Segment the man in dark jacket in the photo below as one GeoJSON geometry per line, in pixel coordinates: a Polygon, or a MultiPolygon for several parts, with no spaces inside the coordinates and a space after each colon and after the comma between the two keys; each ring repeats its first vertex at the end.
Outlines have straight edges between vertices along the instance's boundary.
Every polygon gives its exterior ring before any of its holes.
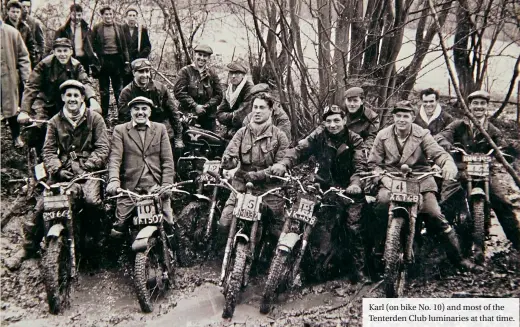
{"type": "Polygon", "coordinates": [[[124,74],[131,74],[130,61],[126,40],[122,26],[114,21],[114,10],[109,6],[103,6],[100,11],[103,21],[93,26],[92,34],[92,43],[94,51],[100,60],[101,65],[101,69],[98,76],[99,82],[99,89],[101,97],[101,105],[103,112],[103,116],[107,119],[110,101],[110,86],[111,82],[117,107],[119,97],[122,89],[123,78],[124,74]]]}
{"type": "Polygon", "coordinates": [[[14,27],[19,31],[30,55],[31,63],[38,62],[39,60],[39,55],[33,35],[29,25],[22,21],[23,5],[17,0],[10,0],[7,4],[6,8],[7,10],[7,18],[5,19],[5,23],[14,27]]]}
{"type": "Polygon", "coordinates": [[[364,92],[362,88],[358,87],[353,87],[345,91],[344,96],[344,103],[347,113],[346,117],[347,125],[346,124],[347,129],[361,136],[365,144],[367,155],[373,144],[375,138],[380,127],[380,119],[378,114],[366,106],[364,102],[364,92]]]}
{"type": "Polygon", "coordinates": [[[238,129],[242,126],[242,122],[246,115],[251,111],[250,102],[250,91],[254,84],[246,78],[247,71],[245,66],[239,62],[231,62],[227,67],[229,71],[228,80],[230,81],[221,104],[217,107],[217,118],[224,130],[223,133],[223,137],[227,139],[231,139],[238,129]]]}
{"type": "Polygon", "coordinates": [[[45,35],[42,27],[42,23],[36,18],[31,15],[31,7],[32,5],[31,0],[22,0],[21,3],[23,8],[22,17],[22,21],[26,23],[29,27],[33,38],[35,43],[37,55],[34,62],[32,62],[32,67],[35,67],[38,62],[43,58],[46,52],[45,35]]]}
{"type": "Polygon", "coordinates": [[[444,110],[439,103],[439,92],[431,88],[420,91],[420,96],[422,104],[416,117],[414,123],[426,129],[430,130],[431,134],[435,136],[453,121],[453,117],[444,110]]]}
{"type": "Polygon", "coordinates": [[[334,186],[344,188],[348,194],[355,195],[356,203],[349,205],[346,211],[342,210],[333,212],[319,211],[320,218],[312,237],[319,247],[318,265],[322,264],[333,250],[331,239],[332,230],[336,225],[335,217],[337,212],[343,212],[347,214],[346,221],[350,253],[355,267],[352,279],[354,283],[367,281],[364,270],[365,261],[364,254],[364,246],[362,234],[362,217],[361,213],[364,201],[359,173],[367,171],[367,164],[362,137],[346,128],[346,113],[338,106],[334,105],[325,108],[323,116],[323,125],[314,130],[310,135],[299,141],[297,146],[286,151],[284,158],[272,167],[273,174],[281,176],[289,169],[304,162],[312,155],[316,156],[317,163],[319,167],[317,173],[323,189],[327,189],[334,186]]]}
{"type": "MultiPolygon", "coordinates": [[[[18,117],[18,122],[24,124],[28,122],[33,114],[35,119],[46,120],[58,113],[63,103],[59,95],[59,88],[61,84],[67,80],[72,79],[79,81],[84,85],[86,101],[90,109],[101,112],[99,104],[95,98],[95,93],[90,81],[81,64],[76,59],[72,58],[72,46],[70,40],[62,38],[54,41],[54,54],[48,56],[41,61],[32,72],[26,85],[22,100],[21,108],[21,112],[18,117]]],[[[33,134],[29,136],[29,146],[36,147],[38,152],[43,144],[45,133],[45,125],[38,130],[34,129],[33,134]]]]}
{"type": "Polygon", "coordinates": [[[194,60],[193,64],[183,67],[179,72],[175,83],[174,92],[175,96],[180,103],[180,112],[187,114],[189,113],[197,115],[197,123],[204,129],[215,132],[216,123],[216,114],[217,106],[222,102],[222,91],[218,75],[211,69],[206,66],[213,51],[208,45],[197,45],[194,49],[194,60]]]}
{"type": "Polygon", "coordinates": [[[91,30],[87,22],[83,18],[83,9],[81,5],[77,4],[72,4],[70,7],[70,12],[69,17],[65,24],[58,29],[55,34],[55,38],[67,38],[72,42],[73,57],[79,61],[83,66],[86,72],[90,75],[90,66],[92,65],[98,69],[99,69],[99,64],[97,56],[93,49],[91,39],[91,30]]]}
{"type": "MultiPolygon", "coordinates": [[[[490,205],[497,217],[503,229],[506,236],[511,242],[514,248],[520,250],[520,223],[514,212],[512,203],[507,197],[507,187],[499,178],[499,170],[493,165],[491,166],[490,187],[490,205]]],[[[468,153],[488,153],[492,148],[485,138],[469,119],[460,119],[453,122],[437,135],[436,139],[442,147],[448,150],[452,148],[454,144],[462,148],[468,153]]],[[[481,90],[471,93],[468,97],[469,108],[472,112],[474,116],[496,144],[500,147],[507,145],[502,137],[502,132],[489,121],[487,116],[487,112],[490,96],[487,92],[481,90]]],[[[447,197],[451,190],[455,189],[455,185],[443,185],[443,190],[442,194],[443,198],[447,197]]],[[[483,253],[477,252],[475,256],[478,261],[484,261],[483,253]]],[[[461,175],[461,181],[465,181],[467,177],[461,175]]],[[[457,163],[461,166],[464,167],[464,163],[457,163]]]]}
{"type": "Polygon", "coordinates": [[[122,90],[119,100],[119,107],[118,120],[119,124],[125,123],[131,121],[131,114],[128,104],[137,97],[145,97],[153,101],[154,105],[151,112],[150,120],[154,122],[162,123],[166,126],[169,138],[173,141],[176,150],[184,147],[182,139],[182,125],[180,119],[180,114],[175,105],[173,98],[165,85],[157,81],[151,80],[151,63],[146,59],[136,59],[131,64],[134,76],[134,80],[122,90]]]}
{"type": "MultiPolygon", "coordinates": [[[[130,60],[132,63],[135,59],[142,58],[148,58],[151,51],[151,45],[147,27],[138,23],[138,10],[134,7],[129,7],[126,12],[126,23],[122,25],[128,48],[130,60]]],[[[124,87],[133,81],[132,73],[125,75],[124,82],[124,87]]]]}

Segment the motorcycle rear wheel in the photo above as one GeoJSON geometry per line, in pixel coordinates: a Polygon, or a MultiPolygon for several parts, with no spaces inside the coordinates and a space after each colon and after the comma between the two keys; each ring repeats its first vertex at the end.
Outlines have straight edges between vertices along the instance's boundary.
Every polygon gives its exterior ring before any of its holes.
{"type": "Polygon", "coordinates": [[[71,268],[69,250],[62,236],[51,239],[42,258],[43,278],[47,294],[47,298],[49,306],[49,312],[53,314],[57,314],[63,311],[68,305],[69,297],[71,289],[71,268]]]}
{"type": "Polygon", "coordinates": [[[235,254],[234,264],[232,269],[231,274],[228,279],[228,284],[226,288],[225,297],[225,304],[224,309],[222,314],[222,318],[230,318],[233,316],[237,300],[239,295],[243,280],[248,248],[247,244],[242,243],[238,243],[236,247],[235,254]]]}
{"type": "Polygon", "coordinates": [[[405,269],[403,254],[404,252],[404,247],[402,233],[405,223],[405,219],[401,217],[394,217],[390,223],[386,241],[384,257],[385,261],[385,272],[384,276],[385,280],[385,293],[387,298],[393,298],[402,296],[405,286],[407,273],[405,269]]]}
{"type": "Polygon", "coordinates": [[[475,254],[475,262],[478,264],[482,264],[485,259],[485,219],[486,221],[485,212],[485,199],[481,197],[476,199],[472,203],[473,230],[473,238],[476,249],[475,254]]]}
{"type": "Polygon", "coordinates": [[[288,266],[288,259],[290,254],[283,251],[277,250],[275,256],[272,260],[268,276],[264,290],[263,295],[262,301],[260,307],[260,311],[262,314],[266,314],[270,311],[270,307],[273,300],[276,294],[277,290],[282,283],[286,281],[287,272],[291,271],[288,266]]]}

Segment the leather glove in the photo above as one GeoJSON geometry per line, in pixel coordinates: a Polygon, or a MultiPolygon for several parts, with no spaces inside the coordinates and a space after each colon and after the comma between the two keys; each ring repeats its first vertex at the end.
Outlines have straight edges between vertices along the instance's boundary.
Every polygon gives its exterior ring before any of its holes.
{"type": "Polygon", "coordinates": [[[354,195],[361,194],[362,192],[362,190],[360,186],[356,184],[352,184],[347,187],[346,192],[347,194],[354,195]]]}
{"type": "Polygon", "coordinates": [[[197,105],[195,109],[196,114],[198,115],[202,115],[206,113],[206,111],[203,106],[204,105],[197,105]]]}
{"type": "Polygon", "coordinates": [[[60,170],[59,170],[58,174],[61,180],[67,181],[71,180],[74,176],[74,173],[71,172],[67,170],[63,169],[62,169],[60,170]]]}
{"type": "Polygon", "coordinates": [[[390,190],[391,188],[392,183],[392,179],[390,177],[384,176],[380,181],[382,185],[386,188],[390,190]]]}
{"type": "Polygon", "coordinates": [[[262,171],[258,171],[260,172],[248,172],[245,174],[244,175],[244,180],[247,182],[255,182],[265,180],[266,176],[264,172],[262,171]]]}
{"type": "MultiPolygon", "coordinates": [[[[162,191],[161,194],[161,198],[163,199],[167,199],[171,197],[172,196],[172,192],[171,188],[169,188],[167,189],[162,191]]],[[[169,184],[165,184],[167,185],[163,185],[163,187],[172,186],[169,184]]]]}
{"type": "Polygon", "coordinates": [[[75,161],[73,161],[71,165],[72,172],[76,175],[80,175],[86,172],[85,171],[80,165],[79,162],[75,161]]]}
{"type": "Polygon", "coordinates": [[[185,147],[184,143],[183,143],[182,139],[178,138],[180,139],[175,139],[174,141],[174,145],[175,149],[181,149],[185,147]]]}
{"type": "Polygon", "coordinates": [[[106,192],[111,195],[115,195],[119,192],[117,192],[120,187],[120,182],[116,180],[110,182],[109,183],[106,188],[106,192]]]}
{"type": "Polygon", "coordinates": [[[223,155],[222,159],[221,160],[222,165],[221,165],[223,169],[230,170],[234,168],[234,162],[233,158],[232,158],[228,155],[223,155]]]}
{"type": "Polygon", "coordinates": [[[26,124],[30,121],[31,117],[25,112],[22,112],[18,115],[17,119],[18,123],[22,124],[26,124]]]}
{"type": "Polygon", "coordinates": [[[451,180],[456,179],[458,171],[457,167],[453,161],[452,160],[447,160],[442,168],[442,172],[443,178],[445,180],[451,180]]]}
{"type": "Polygon", "coordinates": [[[270,170],[272,174],[276,176],[283,177],[287,171],[287,170],[284,164],[277,163],[273,165],[270,170]]]}

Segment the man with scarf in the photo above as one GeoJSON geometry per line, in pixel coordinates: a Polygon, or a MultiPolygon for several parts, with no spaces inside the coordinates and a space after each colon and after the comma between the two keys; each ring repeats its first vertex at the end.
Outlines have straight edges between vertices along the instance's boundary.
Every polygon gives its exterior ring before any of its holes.
{"type": "Polygon", "coordinates": [[[213,52],[209,46],[205,45],[197,45],[194,49],[194,62],[182,68],[179,72],[175,83],[174,92],[175,96],[180,103],[180,111],[185,114],[195,114],[197,117],[197,123],[204,129],[214,132],[216,127],[216,112],[217,106],[222,102],[222,91],[218,75],[211,69],[207,65],[210,57],[213,52]]]}
{"type": "Polygon", "coordinates": [[[349,244],[345,248],[350,250],[350,254],[354,268],[351,279],[353,283],[366,283],[368,279],[365,274],[365,255],[362,230],[362,209],[365,203],[359,173],[367,171],[367,164],[363,140],[359,135],[349,130],[346,126],[347,122],[345,113],[337,104],[325,108],[322,118],[323,124],[317,128],[306,137],[298,142],[297,146],[286,151],[286,155],[271,168],[274,175],[282,176],[289,169],[306,161],[313,154],[316,158],[318,169],[316,178],[320,183],[323,190],[333,187],[345,188],[347,193],[354,197],[355,203],[349,204],[347,208],[343,206],[324,206],[318,213],[318,222],[311,237],[311,241],[317,253],[316,266],[319,272],[328,268],[322,266],[332,252],[338,249],[333,249],[332,234],[338,222],[335,218],[339,215],[341,222],[345,221],[349,244]]]}
{"type": "Polygon", "coordinates": [[[367,156],[373,144],[375,138],[380,127],[380,119],[379,115],[367,106],[364,101],[364,90],[359,87],[352,87],[345,91],[344,96],[344,104],[346,108],[346,128],[362,137],[366,148],[367,156]]]}
{"type": "MultiPolygon", "coordinates": [[[[152,48],[149,37],[147,27],[142,24],[139,24],[138,19],[138,9],[132,6],[126,10],[126,23],[122,25],[128,47],[130,62],[140,58],[148,58],[152,48]]],[[[124,76],[124,87],[133,81],[133,76],[131,73],[124,76]]]]}
{"type": "Polygon", "coordinates": [[[227,139],[231,139],[238,129],[242,127],[242,122],[245,117],[251,110],[250,105],[251,91],[253,84],[246,76],[247,71],[245,66],[239,62],[231,62],[227,67],[229,71],[228,78],[229,84],[221,104],[218,106],[216,114],[221,126],[226,129],[223,132],[223,137],[227,139]]]}
{"type": "MultiPolygon", "coordinates": [[[[61,96],[64,103],[63,109],[49,120],[42,156],[47,172],[51,175],[48,184],[70,180],[85,173],[97,171],[104,168],[109,152],[109,142],[105,123],[100,114],[87,108],[85,102],[85,88],[83,84],[75,80],[68,80],[60,85],[61,96]]],[[[74,197],[73,210],[83,209],[81,216],[89,221],[82,221],[85,228],[92,225],[95,229],[93,235],[96,243],[101,246],[104,235],[102,226],[106,225],[100,191],[101,187],[99,180],[89,180],[73,185],[71,189],[74,197]]],[[[18,267],[21,259],[34,254],[42,237],[42,230],[43,198],[39,198],[35,209],[35,213],[30,221],[24,223],[23,228],[25,238],[24,249],[18,254],[12,257],[19,262],[13,262],[18,267]]]]}
{"type": "Polygon", "coordinates": [[[421,90],[420,95],[422,104],[419,110],[419,113],[416,117],[414,123],[430,131],[433,136],[437,135],[440,132],[453,121],[453,117],[445,111],[444,111],[439,103],[439,92],[431,88],[421,90]]]}
{"type": "MultiPolygon", "coordinates": [[[[490,189],[490,206],[495,213],[503,229],[506,236],[511,242],[514,248],[520,250],[520,223],[513,210],[513,205],[507,196],[507,190],[506,186],[499,178],[499,170],[496,165],[491,164],[490,189]]],[[[456,120],[450,124],[441,132],[435,138],[441,146],[447,150],[451,150],[454,145],[462,148],[468,153],[486,153],[492,149],[490,145],[474,124],[467,118],[456,120]]],[[[469,108],[474,116],[495,143],[500,147],[508,146],[502,136],[502,132],[489,121],[487,114],[490,96],[486,91],[480,90],[470,94],[468,97],[469,108]]],[[[444,184],[441,194],[443,200],[449,199],[453,196],[454,206],[461,207],[461,199],[453,195],[460,189],[460,183],[456,182],[444,184]]],[[[484,254],[479,251],[481,248],[480,246],[474,256],[479,263],[484,261],[484,254]]],[[[460,182],[466,181],[467,176],[460,176],[460,182]]],[[[458,162],[459,167],[465,164],[458,162]]],[[[487,224],[487,228],[491,227],[487,224]]]]}

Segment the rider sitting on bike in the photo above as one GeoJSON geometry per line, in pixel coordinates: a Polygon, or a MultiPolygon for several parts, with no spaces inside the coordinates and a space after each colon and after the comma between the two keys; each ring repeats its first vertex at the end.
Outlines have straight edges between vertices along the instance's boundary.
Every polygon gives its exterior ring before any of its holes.
{"type": "MultiPolygon", "coordinates": [[[[346,113],[338,106],[334,105],[325,108],[322,118],[324,126],[319,126],[307,137],[299,141],[297,146],[286,151],[284,158],[273,166],[272,171],[274,175],[282,176],[289,169],[307,160],[313,154],[319,166],[317,174],[321,183],[322,188],[327,189],[334,186],[344,188],[348,194],[357,195],[355,203],[342,210],[331,212],[327,212],[324,206],[318,214],[324,219],[318,219],[318,224],[311,238],[318,243],[320,257],[317,262],[320,266],[333,250],[331,235],[336,223],[333,218],[341,211],[346,213],[346,226],[349,244],[346,248],[350,249],[352,260],[355,267],[352,279],[354,283],[368,281],[364,271],[365,262],[362,232],[362,209],[364,200],[360,178],[357,174],[366,171],[367,167],[366,156],[363,151],[364,145],[362,138],[357,134],[349,130],[346,126],[346,113]]],[[[327,267],[317,267],[322,270],[327,267]]]]}
{"type": "MultiPolygon", "coordinates": [[[[60,85],[68,80],[76,80],[80,82],[84,85],[84,92],[87,105],[90,110],[94,110],[101,114],[101,109],[95,97],[95,92],[89,78],[80,62],[72,57],[73,52],[71,41],[66,38],[59,38],[54,41],[53,50],[54,53],[41,60],[31,73],[28,82],[26,83],[21,106],[21,112],[18,116],[18,123],[23,124],[29,123],[32,114],[37,120],[48,120],[60,111],[63,105],[60,95],[60,85]]],[[[35,147],[38,153],[39,153],[43,145],[45,134],[45,125],[40,128],[34,129],[28,137],[29,147],[35,147]]]]}
{"type": "MultiPolygon", "coordinates": [[[[485,138],[467,117],[455,121],[450,124],[440,133],[435,137],[439,144],[447,150],[451,150],[454,144],[461,147],[468,153],[488,153],[492,148],[485,138]]],[[[515,249],[520,249],[520,224],[514,213],[513,205],[507,197],[507,191],[501,181],[499,180],[497,168],[493,165],[491,166],[490,189],[490,203],[503,229],[505,234],[512,244],[515,249]]],[[[487,112],[490,96],[487,92],[481,90],[472,93],[468,96],[469,108],[475,117],[497,146],[502,147],[506,145],[502,137],[502,132],[490,122],[487,117],[487,112]]],[[[443,199],[448,198],[452,192],[460,186],[460,182],[454,182],[443,185],[442,194],[443,199]]],[[[460,205],[459,201],[456,205],[460,205]]]]}
{"type": "MultiPolygon", "coordinates": [[[[402,101],[397,103],[392,111],[394,123],[380,131],[376,137],[374,144],[369,156],[368,163],[369,169],[375,172],[387,171],[397,173],[401,171],[401,166],[405,164],[417,172],[428,172],[431,168],[426,158],[430,158],[442,169],[442,173],[445,180],[449,180],[455,178],[457,174],[457,168],[451,156],[441,147],[437,144],[428,130],[424,129],[413,123],[415,116],[415,110],[409,101],[402,101]]],[[[443,241],[448,256],[453,263],[461,267],[472,271],[479,268],[468,260],[462,258],[459,242],[456,234],[442,213],[436,198],[437,186],[433,176],[429,176],[420,181],[420,192],[422,196],[422,201],[419,206],[420,212],[428,216],[428,226],[435,229],[434,232],[438,233],[443,241]]],[[[386,228],[387,224],[392,181],[387,175],[374,180],[379,188],[375,210],[381,228],[386,228]]]]}
{"type": "MultiPolygon", "coordinates": [[[[238,131],[228,145],[222,157],[222,169],[233,169],[239,167],[232,181],[232,186],[238,191],[243,193],[246,189],[246,182],[254,182],[254,193],[262,193],[280,185],[280,180],[269,180],[266,175],[274,163],[281,160],[289,144],[287,137],[280,129],[273,125],[271,117],[272,117],[274,101],[268,93],[258,93],[252,99],[252,121],[238,131]]],[[[232,220],[232,216],[236,201],[236,195],[232,192],[222,212],[218,229],[219,244],[225,243],[232,220]]],[[[280,231],[283,223],[284,209],[284,199],[274,195],[267,195],[263,200],[267,207],[271,209],[273,215],[271,231],[280,231]]]]}
{"type": "MultiPolygon", "coordinates": [[[[85,99],[85,88],[83,84],[75,80],[68,80],[60,85],[61,98],[64,103],[63,109],[49,121],[45,141],[42,152],[43,161],[50,176],[48,184],[67,181],[85,173],[96,171],[104,168],[109,151],[109,142],[104,121],[100,114],[86,108],[85,99]]],[[[100,180],[88,180],[80,184],[77,184],[71,188],[76,201],[75,206],[84,201],[86,211],[90,220],[103,217],[103,208],[100,193],[101,189],[100,180]]],[[[25,249],[24,257],[34,253],[38,243],[41,239],[41,229],[43,206],[43,198],[40,198],[36,206],[35,213],[30,221],[24,223],[25,249]]],[[[102,239],[96,239],[98,244],[102,239]]]]}
{"type": "MultiPolygon", "coordinates": [[[[128,103],[132,121],[115,126],[113,133],[108,167],[109,173],[109,183],[106,190],[110,194],[116,194],[120,188],[126,189],[138,193],[145,193],[151,191],[158,186],[165,187],[173,184],[174,174],[174,164],[171,146],[166,128],[163,124],[149,121],[154,105],[153,101],[144,97],[137,97],[128,103]]],[[[117,200],[116,217],[117,221],[113,225],[112,234],[119,235],[125,232],[126,222],[132,215],[136,206],[131,198],[120,196],[117,200]]],[[[169,224],[173,224],[173,215],[170,199],[172,191],[167,189],[162,192],[164,218],[169,224]]]]}

